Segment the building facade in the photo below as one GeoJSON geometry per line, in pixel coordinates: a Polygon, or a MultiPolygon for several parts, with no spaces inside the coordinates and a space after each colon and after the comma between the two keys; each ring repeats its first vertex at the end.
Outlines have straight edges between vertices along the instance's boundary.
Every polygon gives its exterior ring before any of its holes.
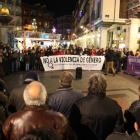
{"type": "MultiPolygon", "coordinates": [[[[15,21],[12,22],[7,25],[8,26],[4,28],[4,27],[1,26],[3,25],[0,25],[0,42],[1,40],[4,44],[9,43],[12,45],[14,44],[14,42],[12,37],[13,37],[12,35],[13,31],[17,30],[21,30],[22,23],[21,12],[21,0],[0,0],[0,9],[4,7],[8,8],[9,10],[9,16],[13,17],[14,19],[15,17],[15,21]]],[[[1,12],[0,15],[1,17],[1,12]]]]}
{"type": "Polygon", "coordinates": [[[46,10],[46,6],[45,5],[41,6],[39,3],[33,6],[26,3],[22,3],[22,25],[23,29],[33,30],[40,31],[48,33],[52,32],[53,24],[53,19],[54,13],[51,12],[46,10]]]}
{"type": "Polygon", "coordinates": [[[127,0],[79,0],[75,9],[76,9],[74,13],[75,19],[75,32],[78,37],[76,40],[76,43],[84,48],[88,45],[91,47],[93,46],[97,48],[115,47],[121,47],[121,48],[125,47],[126,35],[126,25],[125,21],[127,18],[127,0]],[[80,28],[83,27],[82,29],[80,28]]]}
{"type": "Polygon", "coordinates": [[[139,49],[140,51],[140,1],[138,0],[129,0],[127,1],[128,11],[128,20],[126,20],[126,25],[127,37],[126,44],[130,50],[135,50],[139,49]]]}
{"type": "Polygon", "coordinates": [[[58,34],[62,34],[61,39],[62,40],[69,41],[70,42],[73,38],[74,23],[74,16],[72,15],[65,15],[67,16],[60,17],[53,20],[54,27],[56,28],[56,33],[58,34]]]}

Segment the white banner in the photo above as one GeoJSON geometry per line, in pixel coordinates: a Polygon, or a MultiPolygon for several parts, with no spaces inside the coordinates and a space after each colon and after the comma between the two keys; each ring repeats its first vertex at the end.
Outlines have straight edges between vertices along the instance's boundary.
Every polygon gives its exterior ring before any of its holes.
{"type": "Polygon", "coordinates": [[[42,57],[41,58],[41,59],[43,66],[45,70],[45,71],[60,70],[74,70],[78,67],[82,67],[83,70],[101,70],[104,62],[105,58],[104,56],[87,56],[81,55],[83,56],[75,55],[54,55],[56,56],[52,56],[46,57],[48,56],[42,57]]]}

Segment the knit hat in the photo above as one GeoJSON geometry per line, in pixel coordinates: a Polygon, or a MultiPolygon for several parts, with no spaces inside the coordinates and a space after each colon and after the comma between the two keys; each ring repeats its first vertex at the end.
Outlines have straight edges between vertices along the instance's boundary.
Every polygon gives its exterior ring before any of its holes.
{"type": "Polygon", "coordinates": [[[25,81],[27,79],[32,79],[36,81],[40,81],[39,80],[37,73],[35,71],[31,71],[27,73],[25,77],[25,81]]]}

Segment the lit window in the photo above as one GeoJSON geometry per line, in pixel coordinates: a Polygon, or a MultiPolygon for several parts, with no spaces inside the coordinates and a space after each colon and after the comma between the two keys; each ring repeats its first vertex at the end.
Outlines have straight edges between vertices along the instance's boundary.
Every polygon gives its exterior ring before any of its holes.
{"type": "Polygon", "coordinates": [[[41,17],[41,13],[39,13],[39,17],[41,17]]]}
{"type": "Polygon", "coordinates": [[[39,22],[39,25],[41,25],[41,22],[39,22]]]}
{"type": "Polygon", "coordinates": [[[2,6],[0,3],[0,8],[1,10],[2,6]]]}

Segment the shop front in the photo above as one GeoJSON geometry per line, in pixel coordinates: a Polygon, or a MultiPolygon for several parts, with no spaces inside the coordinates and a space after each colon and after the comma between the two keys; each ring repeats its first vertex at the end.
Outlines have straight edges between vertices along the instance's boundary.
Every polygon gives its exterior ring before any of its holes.
{"type": "Polygon", "coordinates": [[[21,50],[24,48],[33,47],[41,46],[41,48],[52,46],[55,48],[59,47],[58,46],[58,42],[60,41],[61,34],[57,34],[47,33],[40,32],[24,31],[17,31],[15,34],[15,45],[14,45],[17,50],[17,48],[21,50]]]}
{"type": "Polygon", "coordinates": [[[124,26],[119,26],[121,27],[117,27],[110,30],[108,30],[108,47],[112,47],[115,48],[113,47],[121,48],[121,49],[125,48],[126,36],[126,27],[124,26]]]}

